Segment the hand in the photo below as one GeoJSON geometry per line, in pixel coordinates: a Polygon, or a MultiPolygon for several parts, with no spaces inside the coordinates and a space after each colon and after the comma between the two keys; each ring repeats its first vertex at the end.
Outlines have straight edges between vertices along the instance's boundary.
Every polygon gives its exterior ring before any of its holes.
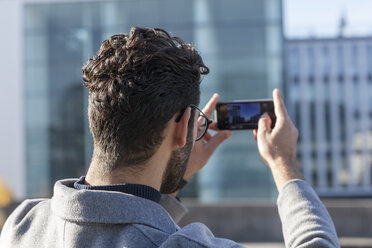
{"type": "MultiPolygon", "coordinates": [[[[202,139],[198,141],[196,141],[193,147],[188,164],[184,177],[185,180],[187,180],[193,175],[201,169],[202,169],[216,149],[220,144],[232,135],[232,131],[219,131],[216,126],[216,123],[214,122],[210,124],[209,129],[213,130],[218,132],[212,136],[209,130],[202,139]]],[[[202,111],[206,114],[206,116],[210,119],[213,112],[219,99],[219,94],[214,94],[202,111]]],[[[198,126],[203,124],[198,122],[198,126]]]]}
{"type": "Polygon", "coordinates": [[[253,131],[255,139],[257,142],[259,152],[262,158],[271,170],[278,189],[280,191],[287,181],[297,178],[302,178],[302,175],[296,167],[296,146],[298,135],[298,131],[289,117],[286,109],[278,89],[273,90],[274,109],[277,120],[273,129],[271,129],[271,119],[268,114],[264,114],[260,119],[258,125],[258,130],[253,131]]]}

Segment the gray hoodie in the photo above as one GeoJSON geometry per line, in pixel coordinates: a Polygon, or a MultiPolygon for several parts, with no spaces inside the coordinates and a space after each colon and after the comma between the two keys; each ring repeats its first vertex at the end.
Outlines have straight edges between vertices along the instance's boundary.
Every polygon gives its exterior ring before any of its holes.
{"type": "MultiPolygon", "coordinates": [[[[230,240],[214,237],[210,230],[204,225],[200,223],[193,223],[181,228],[172,219],[179,219],[186,209],[173,198],[165,197],[161,200],[162,205],[146,199],[123,193],[118,192],[94,190],[76,190],[72,184],[78,179],[67,179],[56,182],[54,189],[54,196],[50,199],[26,200],[13,212],[6,222],[0,237],[0,247],[100,247],[238,247],[242,246],[230,240]]],[[[286,184],[278,198],[278,205],[280,217],[282,221],[284,239],[287,247],[340,247],[333,223],[326,209],[310,186],[302,180],[293,180],[286,184]]]]}

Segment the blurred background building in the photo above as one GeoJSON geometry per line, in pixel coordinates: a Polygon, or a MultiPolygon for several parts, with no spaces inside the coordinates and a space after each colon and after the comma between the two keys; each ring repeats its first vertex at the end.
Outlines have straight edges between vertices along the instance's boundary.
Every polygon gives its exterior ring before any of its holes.
{"type": "MultiPolygon", "coordinates": [[[[15,171],[8,170],[8,164],[1,164],[1,174],[15,192],[18,199],[51,195],[54,182],[59,179],[84,175],[89,164],[92,152],[92,141],[87,124],[87,92],[82,84],[81,66],[98,51],[101,42],[116,33],[128,33],[132,26],[162,27],[173,35],[195,45],[211,70],[211,74],[205,77],[202,84],[202,107],[215,92],[221,93],[221,100],[264,98],[270,97],[272,89],[283,85],[283,37],[281,0],[237,0],[233,1],[219,0],[180,0],[72,1],[62,1],[58,0],[44,1],[20,0],[16,1],[5,1],[1,9],[5,16],[2,24],[8,40],[7,57],[16,61],[9,66],[9,75],[5,75],[7,83],[4,87],[14,87],[7,84],[17,84],[16,91],[7,91],[7,106],[16,104],[16,123],[10,133],[19,132],[19,136],[16,144],[10,145],[4,140],[3,147],[12,151],[4,155],[6,160],[16,152],[17,161],[9,160],[15,171]],[[11,30],[7,28],[8,23],[17,23],[11,30]]],[[[225,144],[220,148],[203,171],[192,180],[183,195],[205,201],[220,201],[232,198],[238,199],[251,198],[274,198],[277,194],[268,170],[259,157],[255,143],[250,132],[238,132],[225,144]]]]}
{"type": "MultiPolygon", "coordinates": [[[[313,38],[291,39],[286,42],[286,60],[287,78],[286,82],[287,98],[287,104],[291,115],[300,131],[300,136],[298,144],[298,157],[307,181],[313,184],[320,196],[372,196],[371,172],[372,166],[372,37],[343,37],[341,29],[340,36],[333,38],[313,38]]],[[[345,22],[342,18],[341,24],[345,22]]]]}

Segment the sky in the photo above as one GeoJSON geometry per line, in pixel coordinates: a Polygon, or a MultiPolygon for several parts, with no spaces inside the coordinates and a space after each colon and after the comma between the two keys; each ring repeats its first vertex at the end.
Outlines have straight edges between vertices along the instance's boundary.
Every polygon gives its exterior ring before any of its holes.
{"type": "Polygon", "coordinates": [[[345,34],[347,36],[372,36],[372,0],[283,0],[284,24],[284,33],[287,38],[314,37],[332,37],[338,35],[339,25],[341,17],[344,16],[346,21],[345,34]]]}
{"type": "MultiPolygon", "coordinates": [[[[261,114],[260,113],[260,104],[254,103],[256,104],[233,104],[235,105],[239,105],[240,107],[240,116],[246,119],[250,119],[250,117],[261,114]]],[[[232,104],[231,106],[233,106],[232,104]]],[[[232,110],[232,107],[231,108],[232,110]]]]}

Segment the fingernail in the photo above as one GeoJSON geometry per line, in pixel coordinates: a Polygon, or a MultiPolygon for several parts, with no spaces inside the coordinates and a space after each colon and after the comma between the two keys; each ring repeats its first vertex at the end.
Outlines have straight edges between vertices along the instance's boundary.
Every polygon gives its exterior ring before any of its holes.
{"type": "Polygon", "coordinates": [[[264,117],[264,118],[268,116],[269,116],[267,112],[264,113],[260,116],[263,117],[264,117]]]}
{"type": "Polygon", "coordinates": [[[279,89],[277,87],[276,91],[279,97],[281,97],[281,93],[279,89]]]}

